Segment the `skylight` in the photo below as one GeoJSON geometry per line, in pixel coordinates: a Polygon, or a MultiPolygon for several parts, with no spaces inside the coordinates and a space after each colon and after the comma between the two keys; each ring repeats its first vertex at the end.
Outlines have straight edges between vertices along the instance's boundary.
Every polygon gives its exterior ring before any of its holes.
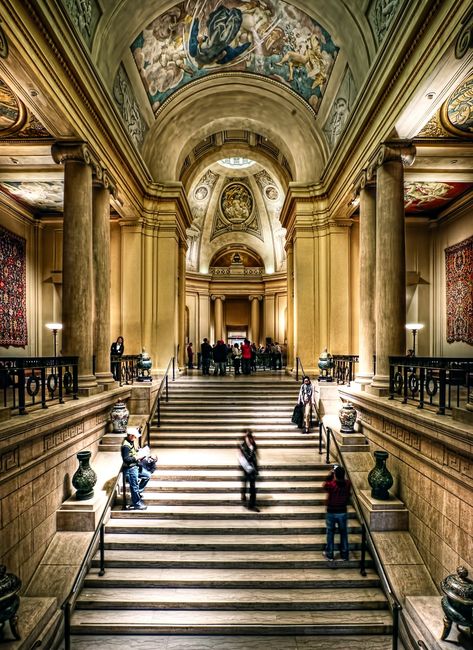
{"type": "Polygon", "coordinates": [[[230,157],[228,158],[222,159],[218,161],[222,166],[229,168],[236,169],[234,168],[240,169],[247,168],[255,164],[255,161],[247,158],[237,157],[230,157]]]}

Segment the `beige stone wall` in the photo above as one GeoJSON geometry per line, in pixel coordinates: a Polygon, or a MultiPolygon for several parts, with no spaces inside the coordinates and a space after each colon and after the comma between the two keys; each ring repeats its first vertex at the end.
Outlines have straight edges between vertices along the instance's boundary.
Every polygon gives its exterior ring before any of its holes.
{"type": "MultiPolygon", "coordinates": [[[[116,390],[92,399],[85,403],[80,400],[52,407],[45,413],[41,412],[31,416],[18,416],[0,425],[0,564],[5,564],[8,570],[18,575],[26,586],[56,531],[56,510],[74,491],[71,480],[78,466],[76,453],[84,449],[90,449],[95,457],[99,441],[108,424],[110,410],[117,397],[116,390]]],[[[130,392],[121,390],[120,397],[127,398],[130,392]]]]}
{"type": "Polygon", "coordinates": [[[360,418],[363,432],[371,442],[371,451],[383,449],[389,452],[388,466],[395,480],[392,492],[404,502],[409,511],[409,530],[424,561],[436,585],[447,575],[455,571],[456,567],[462,564],[473,574],[473,457],[471,443],[471,430],[452,423],[449,418],[432,417],[409,413],[415,409],[400,407],[398,402],[392,403],[380,413],[375,412],[376,407],[360,396],[354,399],[360,418]]]}

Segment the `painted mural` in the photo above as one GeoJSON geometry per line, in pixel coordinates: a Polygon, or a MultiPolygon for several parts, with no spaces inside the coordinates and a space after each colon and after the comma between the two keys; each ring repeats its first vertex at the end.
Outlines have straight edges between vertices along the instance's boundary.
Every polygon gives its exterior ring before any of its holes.
{"type": "Polygon", "coordinates": [[[214,216],[211,235],[211,240],[227,232],[236,231],[241,231],[255,236],[262,240],[263,238],[260,216],[251,191],[249,187],[239,178],[228,178],[226,183],[222,190],[220,195],[219,208],[214,216]]]}
{"type": "Polygon", "coordinates": [[[448,203],[457,198],[473,186],[471,183],[418,182],[418,181],[405,183],[404,188],[404,197],[406,213],[410,214],[432,212],[436,212],[445,207],[448,203]]]}
{"type": "Polygon", "coordinates": [[[339,49],[325,29],[305,13],[285,2],[273,0],[204,0],[187,0],[176,5],[150,23],[132,44],[131,49],[153,109],[157,111],[164,101],[174,92],[188,83],[215,72],[232,71],[259,74],[284,83],[306,100],[316,112],[339,49]]]}
{"type": "Polygon", "coordinates": [[[473,137],[473,75],[472,75],[462,83],[452,94],[442,107],[441,114],[442,123],[445,128],[456,135],[473,137]]]}
{"type": "Polygon", "coordinates": [[[24,107],[4,81],[0,78],[0,137],[3,137],[20,129],[23,125],[26,118],[26,110],[24,107]]]}
{"type": "Polygon", "coordinates": [[[63,203],[64,185],[63,181],[26,181],[20,182],[6,181],[0,183],[0,189],[12,197],[26,203],[28,206],[40,211],[62,211],[63,207],[63,203]]]}

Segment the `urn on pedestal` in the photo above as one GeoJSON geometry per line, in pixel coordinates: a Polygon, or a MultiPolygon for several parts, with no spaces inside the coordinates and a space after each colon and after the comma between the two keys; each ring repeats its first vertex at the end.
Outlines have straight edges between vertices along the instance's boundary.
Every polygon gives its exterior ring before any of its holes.
{"type": "Polygon", "coordinates": [[[441,639],[445,640],[449,634],[453,623],[466,628],[469,632],[470,638],[473,634],[473,581],[468,578],[468,570],[463,566],[458,566],[456,575],[452,574],[446,577],[440,584],[441,589],[444,594],[441,603],[444,614],[444,626],[441,639]]]}
{"type": "Polygon", "coordinates": [[[371,496],[376,499],[383,500],[389,500],[389,490],[393,484],[393,478],[386,466],[386,461],[389,456],[388,452],[382,451],[375,451],[374,455],[376,463],[375,467],[368,473],[368,482],[371,488],[371,496]]]}
{"type": "Polygon", "coordinates": [[[150,356],[143,347],[142,352],[139,356],[137,363],[137,381],[152,381],[151,373],[150,373],[152,366],[152,361],[150,356]]]}
{"type": "Polygon", "coordinates": [[[113,432],[118,433],[125,434],[127,426],[129,417],[129,412],[124,402],[120,401],[113,406],[110,414],[110,418],[112,423],[113,432]]]}
{"type": "Polygon", "coordinates": [[[319,381],[324,381],[331,382],[333,379],[331,373],[331,369],[333,368],[334,364],[332,355],[327,351],[327,348],[324,348],[319,357],[318,366],[322,373],[319,376],[319,381]]]}
{"type": "Polygon", "coordinates": [[[93,489],[97,481],[97,476],[94,470],[90,466],[91,451],[85,450],[77,453],[77,457],[79,461],[79,466],[72,478],[72,485],[77,489],[76,496],[76,500],[84,500],[92,498],[94,494],[94,490],[93,489]]]}
{"type": "Polygon", "coordinates": [[[357,417],[357,413],[351,402],[345,402],[339,412],[339,417],[341,425],[340,433],[351,433],[355,432],[354,427],[357,417]]]}
{"type": "Polygon", "coordinates": [[[20,640],[17,624],[18,620],[17,612],[20,604],[20,600],[18,594],[22,584],[20,579],[12,573],[6,573],[6,565],[0,565],[0,638],[4,627],[5,622],[9,621],[12,634],[16,640],[20,640]]]}

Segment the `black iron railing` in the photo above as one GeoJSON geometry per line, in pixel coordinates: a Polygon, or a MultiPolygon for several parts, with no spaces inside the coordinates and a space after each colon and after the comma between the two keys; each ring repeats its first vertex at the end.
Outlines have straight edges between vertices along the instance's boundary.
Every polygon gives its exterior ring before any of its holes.
{"type": "Polygon", "coordinates": [[[169,375],[172,370],[172,381],[175,381],[175,357],[172,357],[169,362],[159,387],[156,400],[152,412],[148,421],[146,438],[149,445],[150,435],[150,427],[154,419],[154,415],[156,415],[156,422],[158,427],[160,427],[161,419],[161,403],[164,394],[164,399],[167,403],[169,399],[169,375]]]}
{"type": "Polygon", "coordinates": [[[39,407],[46,409],[51,402],[64,403],[65,399],[78,399],[78,357],[22,357],[16,358],[0,357],[0,389],[3,395],[3,406],[11,408],[13,414],[25,415],[28,408],[39,407]]]}
{"type": "Polygon", "coordinates": [[[334,361],[333,374],[334,380],[341,385],[349,385],[355,379],[356,371],[356,367],[359,361],[358,355],[333,355],[333,363],[334,361]]]}
{"type": "Polygon", "coordinates": [[[119,382],[120,386],[132,384],[138,375],[138,371],[137,364],[140,358],[140,355],[127,355],[117,356],[111,355],[111,370],[115,379],[119,382]]]}
{"type": "Polygon", "coordinates": [[[404,403],[415,403],[419,409],[427,408],[435,410],[437,414],[443,415],[454,407],[459,407],[473,400],[473,358],[423,357],[390,357],[390,399],[399,399],[404,403]]]}
{"type": "MultiPolygon", "coordinates": [[[[399,601],[395,595],[391,584],[382,564],[376,545],[372,536],[355,490],[352,488],[352,504],[359,520],[361,525],[360,571],[361,576],[366,576],[366,553],[369,550],[379,576],[382,588],[386,596],[393,618],[392,641],[392,650],[397,650],[399,637],[399,624],[400,614],[402,607],[399,601]]],[[[339,446],[335,436],[331,428],[325,426],[322,419],[317,412],[319,423],[319,453],[323,452],[322,451],[323,434],[325,433],[326,453],[326,463],[329,464],[331,460],[331,449],[335,447],[335,451],[332,455],[341,462],[344,460],[339,446]]],[[[346,476],[353,486],[348,468],[344,465],[346,476]]]]}

